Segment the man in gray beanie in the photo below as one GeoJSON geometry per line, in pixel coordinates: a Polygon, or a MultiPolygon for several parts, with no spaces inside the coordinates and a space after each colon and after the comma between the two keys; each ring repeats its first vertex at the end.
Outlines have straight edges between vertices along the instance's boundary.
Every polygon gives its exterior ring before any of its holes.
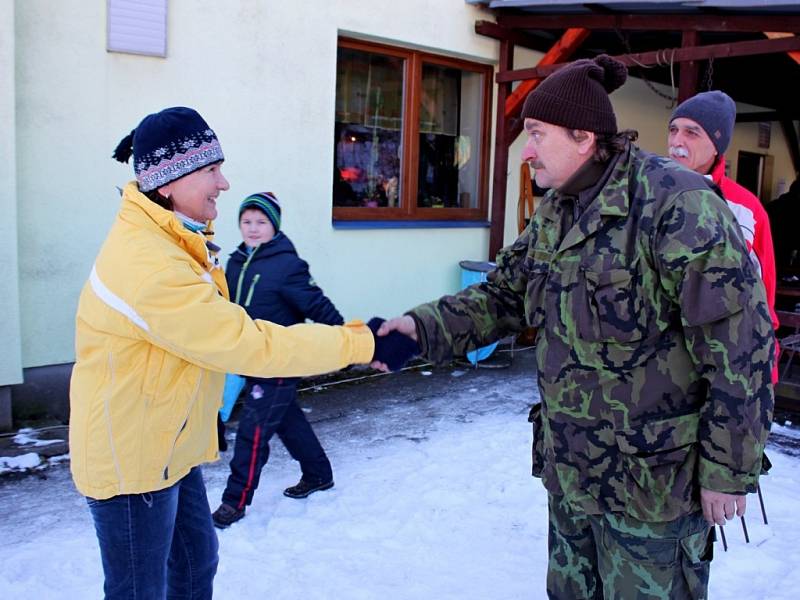
{"type": "Polygon", "coordinates": [[[534,405],[528,418],[533,424],[533,474],[542,479],[548,495],[549,517],[547,594],[551,598],[706,598],[710,559],[713,554],[713,525],[745,512],[744,494],[755,491],[773,406],[770,367],[774,346],[764,293],[730,213],[702,177],[665,158],[647,153],[634,146],[635,132],[619,131],[609,94],[625,82],[626,69],[620,62],[603,55],[568,64],[548,77],[527,98],[522,113],[527,140],[522,156],[534,169],[538,185],[550,188],[522,235],[497,255],[497,266],[486,281],[416,308],[381,325],[378,336],[397,330],[417,340],[425,358],[439,364],[531,326],[537,328],[537,373],[540,402],[534,405]]]}
{"type": "MultiPolygon", "coordinates": [[[[669,154],[670,158],[711,180],[719,189],[737,220],[751,259],[764,284],[773,327],[777,331],[779,323],[774,309],[777,277],[773,244],[769,219],[765,209],[757,197],[725,174],[725,153],[730,143],[735,122],[736,107],[734,102],[726,93],[714,90],[697,94],[680,104],[671,115],[668,133],[669,154]]],[[[776,360],[772,368],[772,379],[774,385],[778,379],[778,368],[776,360]]]]}

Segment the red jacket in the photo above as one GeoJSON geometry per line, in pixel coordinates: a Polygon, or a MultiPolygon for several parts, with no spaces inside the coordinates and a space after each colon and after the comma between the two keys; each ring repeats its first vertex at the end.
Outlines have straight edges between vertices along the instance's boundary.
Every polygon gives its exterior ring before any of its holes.
{"type": "MultiPolygon", "coordinates": [[[[779,322],[774,308],[776,291],[776,268],[770,223],[766,211],[758,198],[745,188],[725,175],[725,158],[721,155],[710,175],[713,181],[720,189],[730,208],[736,217],[754,263],[758,269],[766,290],[767,300],[774,329],[778,330],[779,322]]],[[[778,382],[778,367],[776,359],[772,372],[773,384],[778,382]]],[[[776,345],[776,357],[778,351],[776,345]]]]}

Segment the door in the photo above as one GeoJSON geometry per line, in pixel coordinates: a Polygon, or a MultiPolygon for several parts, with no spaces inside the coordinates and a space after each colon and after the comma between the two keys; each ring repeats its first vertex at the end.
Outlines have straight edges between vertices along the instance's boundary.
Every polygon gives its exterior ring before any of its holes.
{"type": "Polygon", "coordinates": [[[746,151],[739,151],[738,156],[736,181],[750,191],[760,199],[762,203],[771,199],[772,176],[774,157],[746,151]]]}

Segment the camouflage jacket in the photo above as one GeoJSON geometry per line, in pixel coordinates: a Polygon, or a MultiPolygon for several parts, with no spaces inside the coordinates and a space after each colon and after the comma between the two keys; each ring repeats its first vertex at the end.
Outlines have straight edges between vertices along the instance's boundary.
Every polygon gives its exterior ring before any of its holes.
{"type": "Polygon", "coordinates": [[[643,521],[668,521],[699,508],[699,487],[730,493],[755,492],[764,446],[772,418],[773,396],[770,373],[775,343],[764,291],[753,270],[736,222],[723,200],[708,188],[703,178],[670,161],[630,146],[612,161],[581,212],[574,210],[578,198],[550,191],[520,237],[498,254],[497,267],[484,282],[409,311],[417,324],[423,355],[439,363],[529,326],[539,327],[536,354],[542,403],[540,433],[534,439],[534,467],[551,493],[565,496],[571,504],[588,513],[625,512],[643,521]]]}

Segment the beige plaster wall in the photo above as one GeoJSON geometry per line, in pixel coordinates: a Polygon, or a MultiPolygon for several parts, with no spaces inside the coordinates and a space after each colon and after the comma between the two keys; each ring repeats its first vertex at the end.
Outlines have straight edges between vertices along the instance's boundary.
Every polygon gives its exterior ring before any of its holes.
{"type": "Polygon", "coordinates": [[[0,203],[0,258],[0,279],[3,283],[0,298],[0,339],[2,343],[0,354],[0,386],[18,383],[22,380],[19,289],[18,284],[18,262],[16,172],[15,146],[16,142],[15,127],[16,110],[14,74],[15,70],[15,41],[14,34],[15,6],[13,2],[0,2],[0,132],[0,203]]]}

